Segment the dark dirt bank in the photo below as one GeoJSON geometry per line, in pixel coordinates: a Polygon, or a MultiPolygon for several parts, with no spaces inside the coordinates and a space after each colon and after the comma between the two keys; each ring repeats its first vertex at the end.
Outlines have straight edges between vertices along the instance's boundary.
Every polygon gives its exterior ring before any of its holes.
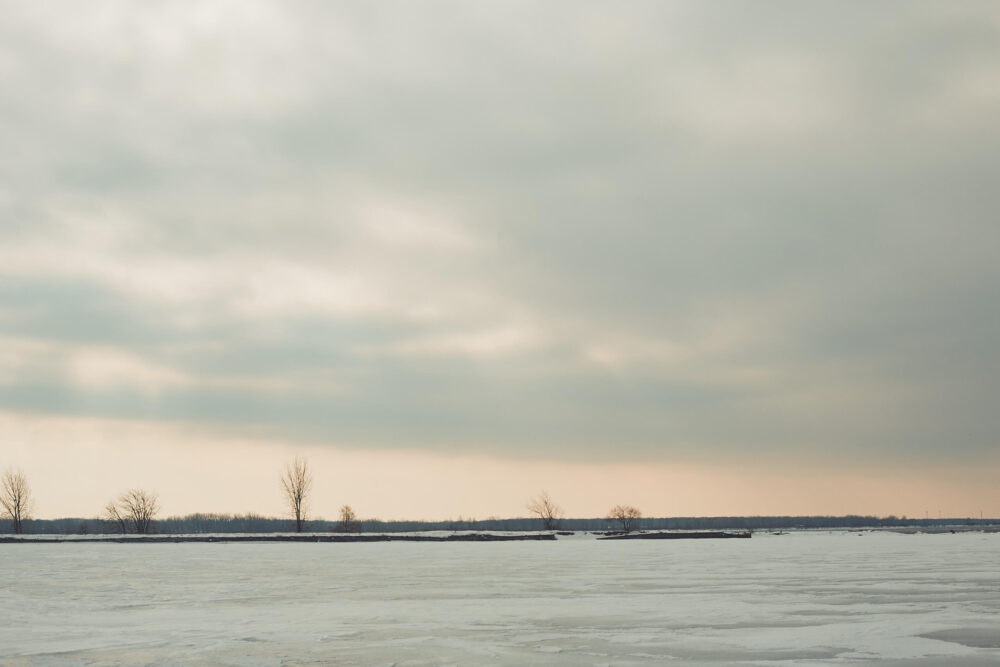
{"type": "Polygon", "coordinates": [[[738,533],[715,531],[703,531],[699,532],[648,532],[606,535],[598,538],[603,540],[614,539],[713,539],[736,538],[750,538],[752,534],[749,532],[738,532],[738,533]]]}
{"type": "Polygon", "coordinates": [[[1,537],[0,543],[22,543],[29,544],[52,543],[83,543],[102,542],[125,543],[193,543],[216,542],[303,542],[307,543],[326,542],[385,542],[389,541],[430,542],[448,542],[469,541],[484,542],[501,541],[554,540],[556,535],[548,533],[517,535],[500,535],[480,533],[470,533],[441,536],[423,535],[391,535],[383,534],[339,535],[317,534],[277,535],[215,535],[209,536],[187,535],[152,535],[127,537],[117,536],[97,536],[91,537],[24,539],[12,537],[1,537]]]}

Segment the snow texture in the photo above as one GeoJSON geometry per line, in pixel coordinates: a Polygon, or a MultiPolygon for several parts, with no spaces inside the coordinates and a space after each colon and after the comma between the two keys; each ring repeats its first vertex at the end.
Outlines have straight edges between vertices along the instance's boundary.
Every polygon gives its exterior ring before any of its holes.
{"type": "Polygon", "coordinates": [[[749,540],[659,540],[599,541],[585,534],[550,542],[235,543],[124,544],[118,543],[0,544],[0,664],[69,666],[130,664],[287,666],[311,664],[406,665],[528,664],[580,665],[717,664],[827,664],[1000,665],[1000,534],[910,535],[874,532],[801,532],[778,536],[758,534],[749,540]]]}

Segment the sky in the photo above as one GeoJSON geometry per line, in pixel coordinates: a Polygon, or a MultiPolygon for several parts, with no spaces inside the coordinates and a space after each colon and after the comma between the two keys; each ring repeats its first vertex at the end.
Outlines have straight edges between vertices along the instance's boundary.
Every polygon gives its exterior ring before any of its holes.
{"type": "Polygon", "coordinates": [[[808,514],[1000,516],[1000,352],[1000,9],[995,2],[488,2],[22,3],[2,1],[0,14],[0,468],[21,469],[33,484],[36,517],[94,516],[120,491],[137,486],[159,492],[163,512],[284,512],[277,478],[294,456],[307,457],[316,478],[311,513],[331,518],[347,503],[364,519],[525,516],[527,500],[544,488],[572,517],[602,516],[613,503],[633,503],[649,516],[808,514]]]}

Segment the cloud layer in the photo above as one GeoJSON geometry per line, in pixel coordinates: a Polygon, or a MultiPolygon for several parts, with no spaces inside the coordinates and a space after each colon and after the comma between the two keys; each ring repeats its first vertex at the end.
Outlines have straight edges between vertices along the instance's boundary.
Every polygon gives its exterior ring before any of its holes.
{"type": "Polygon", "coordinates": [[[9,413],[178,422],[224,433],[360,448],[421,449],[562,460],[942,461],[996,460],[1000,263],[1000,190],[1000,14],[993,3],[802,4],[568,3],[256,3],[202,3],[198,8],[106,2],[87,9],[7,4],[0,26],[0,404],[9,413]]]}

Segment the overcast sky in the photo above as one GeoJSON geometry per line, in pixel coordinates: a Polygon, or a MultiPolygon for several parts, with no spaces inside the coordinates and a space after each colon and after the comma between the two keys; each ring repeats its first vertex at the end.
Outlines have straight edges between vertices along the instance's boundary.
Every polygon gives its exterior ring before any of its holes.
{"type": "Polygon", "coordinates": [[[298,453],[329,469],[317,512],[331,516],[344,501],[383,516],[522,514],[526,496],[544,485],[578,517],[639,496],[650,514],[842,512],[1000,514],[1000,415],[997,379],[1000,375],[1000,10],[995,2],[456,2],[1,3],[0,26],[0,466],[22,468],[35,485],[40,516],[91,514],[126,486],[155,485],[169,510],[281,511],[276,470],[298,453]],[[206,490],[225,467],[224,491],[206,490]]]}

